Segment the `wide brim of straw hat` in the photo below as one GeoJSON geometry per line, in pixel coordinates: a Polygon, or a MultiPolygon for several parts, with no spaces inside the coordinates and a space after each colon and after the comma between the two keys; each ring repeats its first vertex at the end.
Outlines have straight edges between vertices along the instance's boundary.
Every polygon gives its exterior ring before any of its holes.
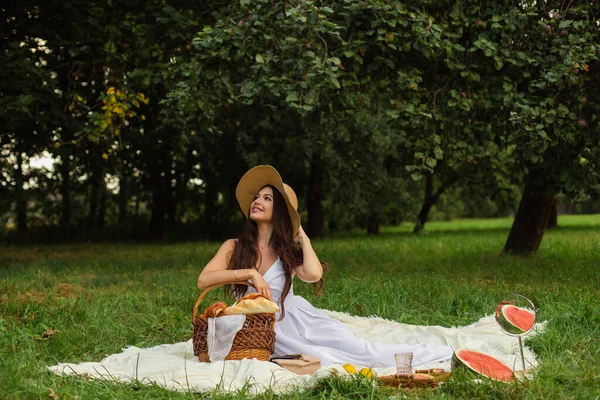
{"type": "Polygon", "coordinates": [[[292,224],[294,237],[296,235],[300,226],[300,217],[297,210],[298,206],[297,196],[291,187],[283,182],[282,178],[274,167],[267,165],[260,165],[251,169],[244,174],[237,185],[236,192],[236,197],[244,214],[247,219],[250,206],[256,195],[264,186],[270,185],[276,188],[282,195],[285,201],[292,224]]]}

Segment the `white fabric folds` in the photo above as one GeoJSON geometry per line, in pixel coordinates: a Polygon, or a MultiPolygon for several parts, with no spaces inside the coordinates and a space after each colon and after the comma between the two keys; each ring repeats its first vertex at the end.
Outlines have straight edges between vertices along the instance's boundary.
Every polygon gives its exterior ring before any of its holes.
{"type": "MultiPolygon", "coordinates": [[[[56,374],[83,374],[100,379],[126,381],[152,382],[169,389],[181,391],[206,392],[215,390],[231,393],[247,387],[252,394],[262,393],[270,388],[277,394],[289,392],[296,387],[307,388],[315,384],[318,379],[333,373],[344,375],[345,371],[340,364],[324,365],[313,375],[297,375],[270,362],[246,359],[239,361],[221,361],[210,363],[200,363],[193,353],[193,345],[190,341],[147,348],[128,347],[123,352],[111,355],[99,362],[72,364],[63,363],[48,368],[56,374]]],[[[372,342],[417,344],[424,343],[441,344],[480,351],[496,357],[515,369],[521,369],[521,365],[517,339],[502,332],[491,315],[483,318],[473,324],[462,327],[420,326],[404,324],[375,317],[369,318],[352,316],[344,313],[320,310],[329,316],[341,322],[359,338],[372,342]]],[[[537,365],[535,355],[526,347],[525,356],[528,369],[537,365]]],[[[394,374],[395,368],[374,368],[379,375],[394,374]]],[[[542,331],[545,326],[541,323],[527,336],[532,336],[542,331]]],[[[428,366],[450,369],[450,361],[428,366]]],[[[354,365],[359,369],[369,365],[354,365]]]]}
{"type": "Polygon", "coordinates": [[[244,325],[246,318],[246,314],[241,314],[214,318],[208,318],[207,337],[208,354],[209,358],[212,362],[219,361],[223,361],[232,348],[233,341],[236,334],[244,325]]]}

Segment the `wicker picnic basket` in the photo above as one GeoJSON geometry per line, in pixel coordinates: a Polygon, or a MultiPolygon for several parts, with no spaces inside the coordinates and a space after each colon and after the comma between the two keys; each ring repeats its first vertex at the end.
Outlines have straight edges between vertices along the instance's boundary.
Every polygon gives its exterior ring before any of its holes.
{"type": "MultiPolygon", "coordinates": [[[[246,314],[246,320],[241,330],[237,332],[234,338],[231,350],[224,360],[240,360],[244,358],[254,358],[265,361],[269,360],[275,348],[275,337],[274,326],[276,317],[274,313],[260,313],[256,314],[246,314]]],[[[208,320],[202,315],[197,315],[199,306],[204,297],[212,290],[228,284],[241,284],[253,287],[251,283],[239,281],[235,282],[228,282],[208,287],[199,296],[194,306],[192,315],[194,356],[195,354],[201,362],[209,362],[207,336],[208,320]]]]}

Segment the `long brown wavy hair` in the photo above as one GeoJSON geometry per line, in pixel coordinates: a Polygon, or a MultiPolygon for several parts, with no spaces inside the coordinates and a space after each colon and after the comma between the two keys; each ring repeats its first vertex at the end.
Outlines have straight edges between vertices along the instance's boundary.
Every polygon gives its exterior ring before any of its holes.
{"type": "MultiPolygon", "coordinates": [[[[292,222],[283,196],[274,186],[267,185],[263,187],[270,187],[273,192],[273,209],[272,220],[273,230],[269,244],[280,258],[284,269],[285,281],[279,304],[281,311],[280,321],[285,315],[284,301],[291,288],[292,282],[292,270],[303,263],[303,255],[301,247],[294,242],[292,222]]],[[[256,222],[247,217],[245,229],[238,238],[228,263],[228,269],[234,270],[241,269],[257,269],[262,262],[258,242],[258,228],[256,222]]],[[[228,285],[225,289],[227,293],[232,294],[239,298],[245,294],[248,286],[242,285],[228,285]]],[[[323,278],[313,284],[315,295],[320,295],[324,285],[323,278]]],[[[321,261],[324,273],[329,265],[321,261]]]]}

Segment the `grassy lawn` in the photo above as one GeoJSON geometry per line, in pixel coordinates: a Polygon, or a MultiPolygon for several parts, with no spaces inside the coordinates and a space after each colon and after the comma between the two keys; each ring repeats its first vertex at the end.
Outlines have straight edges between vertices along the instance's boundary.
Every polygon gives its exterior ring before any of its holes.
{"type": "MultiPolygon", "coordinates": [[[[294,290],[319,307],[365,316],[374,315],[412,324],[465,325],[493,312],[497,303],[508,293],[520,293],[532,299],[539,308],[539,319],[548,321],[547,330],[526,343],[539,355],[540,368],[532,381],[515,384],[479,384],[464,379],[451,381],[434,391],[418,390],[401,392],[409,398],[552,398],[594,399],[600,397],[600,216],[566,216],[559,219],[560,228],[547,232],[537,255],[525,258],[499,255],[511,224],[509,219],[428,223],[425,234],[411,235],[412,225],[384,228],[378,237],[369,237],[359,231],[312,242],[319,256],[331,264],[323,296],[315,299],[310,285],[296,283],[294,290]]],[[[171,392],[156,386],[109,383],[77,377],[60,377],[48,372],[45,366],[65,362],[97,361],[130,345],[145,347],[188,340],[191,336],[191,309],[198,294],[196,279],[201,269],[217,250],[219,243],[196,242],[164,245],[83,245],[0,247],[0,399],[68,398],[232,398],[216,393],[200,394],[171,392]],[[41,336],[50,327],[59,331],[48,339],[41,336]]],[[[281,398],[385,398],[398,393],[388,388],[373,389],[366,380],[348,382],[329,377],[309,391],[294,393],[281,398]]],[[[257,398],[273,398],[274,394],[266,393],[257,398]]],[[[235,398],[245,398],[243,391],[235,398]]]]}

